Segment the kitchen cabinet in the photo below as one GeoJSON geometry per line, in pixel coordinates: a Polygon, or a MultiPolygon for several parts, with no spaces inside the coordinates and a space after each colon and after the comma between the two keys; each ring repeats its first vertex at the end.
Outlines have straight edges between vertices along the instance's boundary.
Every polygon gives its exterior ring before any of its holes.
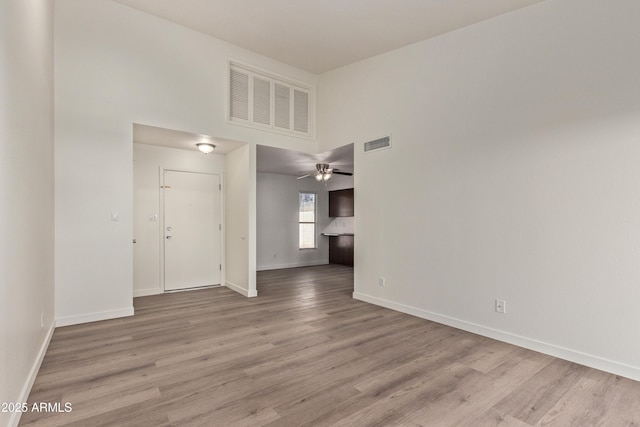
{"type": "Polygon", "coordinates": [[[354,234],[341,234],[339,235],[329,235],[329,264],[338,264],[350,266],[354,265],[354,234]]]}
{"type": "Polygon", "coordinates": [[[339,190],[329,191],[329,217],[354,217],[354,188],[339,190]]]}

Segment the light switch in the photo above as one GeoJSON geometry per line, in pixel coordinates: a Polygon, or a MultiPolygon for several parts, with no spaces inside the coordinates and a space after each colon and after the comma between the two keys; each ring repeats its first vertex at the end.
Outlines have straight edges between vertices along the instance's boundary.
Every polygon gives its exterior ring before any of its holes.
{"type": "Polygon", "coordinates": [[[118,210],[112,210],[111,213],[111,221],[119,221],[119,214],[118,210]]]}

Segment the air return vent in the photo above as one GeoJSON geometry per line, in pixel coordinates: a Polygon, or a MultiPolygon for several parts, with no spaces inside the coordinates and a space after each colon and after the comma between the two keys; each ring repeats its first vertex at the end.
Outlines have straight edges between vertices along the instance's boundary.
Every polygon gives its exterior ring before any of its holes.
{"type": "Polygon", "coordinates": [[[249,75],[240,71],[232,69],[230,72],[230,116],[234,119],[249,120],[249,75]]]}
{"type": "Polygon", "coordinates": [[[314,87],[298,83],[242,65],[230,62],[229,79],[229,121],[263,130],[270,130],[309,138],[313,137],[315,108],[314,103],[314,87]]]}
{"type": "Polygon", "coordinates": [[[391,143],[390,136],[385,137],[381,138],[364,143],[364,153],[368,152],[389,148],[391,147],[391,143]]]}

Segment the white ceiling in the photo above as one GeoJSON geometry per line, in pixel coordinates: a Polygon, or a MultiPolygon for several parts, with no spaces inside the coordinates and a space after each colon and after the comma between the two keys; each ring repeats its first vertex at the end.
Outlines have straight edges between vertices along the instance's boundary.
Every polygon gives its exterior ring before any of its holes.
{"type": "Polygon", "coordinates": [[[137,143],[198,151],[196,144],[202,142],[215,144],[216,148],[213,153],[221,154],[225,154],[234,150],[245,143],[242,142],[213,137],[205,135],[138,124],[134,124],[133,129],[133,142],[137,143]]]}
{"type": "Polygon", "coordinates": [[[488,19],[544,0],[169,0],[113,0],[120,3],[210,35],[292,66],[318,74],[488,19]]]}
{"type": "Polygon", "coordinates": [[[316,170],[315,165],[319,163],[328,163],[332,168],[336,168],[343,172],[354,172],[353,165],[353,143],[324,153],[316,154],[312,154],[259,145],[257,147],[257,156],[256,163],[258,172],[276,173],[285,175],[300,176],[310,173],[316,170]]]}
{"type": "MultiPolygon", "coordinates": [[[[353,143],[324,153],[312,154],[290,150],[258,145],[256,163],[258,172],[265,172],[296,176],[300,176],[314,171],[316,163],[329,163],[332,167],[337,168],[341,171],[353,173],[353,143]]],[[[143,144],[198,151],[196,144],[200,142],[213,143],[216,147],[214,154],[226,154],[245,144],[242,142],[199,134],[139,124],[133,124],[133,142],[143,144]]]]}

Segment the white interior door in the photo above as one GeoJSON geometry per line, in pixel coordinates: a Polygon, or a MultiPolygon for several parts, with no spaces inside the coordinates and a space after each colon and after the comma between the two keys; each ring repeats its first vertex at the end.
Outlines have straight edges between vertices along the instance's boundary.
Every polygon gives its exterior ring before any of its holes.
{"type": "Polygon", "coordinates": [[[221,213],[220,180],[219,175],[174,171],[164,171],[163,185],[164,189],[164,291],[184,289],[221,284],[221,242],[220,219],[221,213]]]}

